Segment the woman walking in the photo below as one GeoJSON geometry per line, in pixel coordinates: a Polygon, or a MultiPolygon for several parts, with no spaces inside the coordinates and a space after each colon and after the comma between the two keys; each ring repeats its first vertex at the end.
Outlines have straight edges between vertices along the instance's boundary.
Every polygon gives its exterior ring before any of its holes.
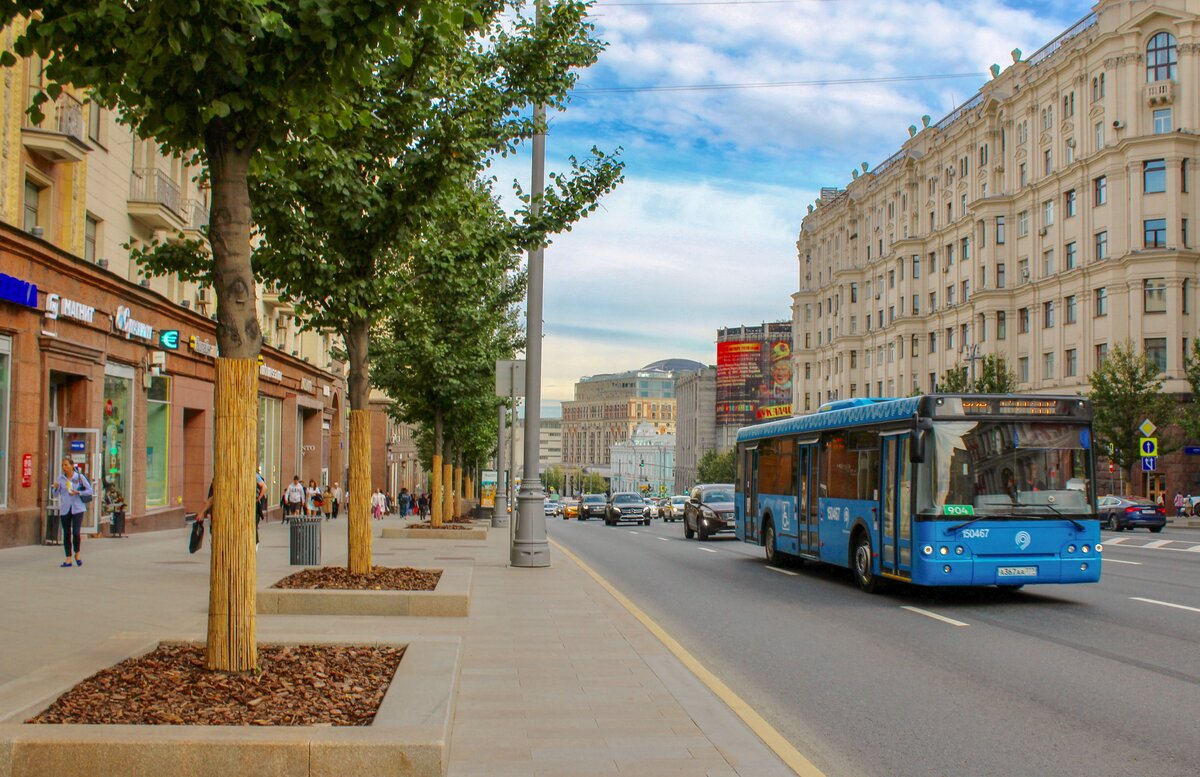
{"type": "Polygon", "coordinates": [[[63,473],[58,477],[56,488],[59,500],[60,518],[63,536],[63,543],[66,559],[60,566],[68,568],[72,566],[72,549],[74,549],[74,564],[81,567],[80,551],[82,522],[86,510],[86,506],[93,498],[94,492],[89,481],[82,473],[75,470],[72,461],[64,456],[61,463],[63,473]]]}
{"type": "Polygon", "coordinates": [[[321,499],[321,493],[314,480],[310,479],[306,494],[306,515],[310,517],[320,517],[319,506],[321,499]]]}
{"type": "Polygon", "coordinates": [[[324,515],[324,520],[330,520],[332,516],[333,505],[334,501],[332,491],[330,487],[326,484],[323,494],[321,509],[324,515]]]}

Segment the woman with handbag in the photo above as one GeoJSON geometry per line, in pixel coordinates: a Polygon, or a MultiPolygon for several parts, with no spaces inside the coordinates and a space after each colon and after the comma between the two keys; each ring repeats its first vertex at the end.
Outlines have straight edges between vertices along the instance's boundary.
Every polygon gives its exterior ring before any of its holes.
{"type": "Polygon", "coordinates": [[[94,497],[92,485],[82,473],[75,470],[71,459],[64,457],[62,461],[62,473],[57,480],[56,489],[59,499],[60,519],[63,536],[63,543],[66,559],[60,566],[68,568],[72,566],[72,549],[74,549],[74,565],[82,566],[80,555],[82,521],[88,505],[94,497]]]}

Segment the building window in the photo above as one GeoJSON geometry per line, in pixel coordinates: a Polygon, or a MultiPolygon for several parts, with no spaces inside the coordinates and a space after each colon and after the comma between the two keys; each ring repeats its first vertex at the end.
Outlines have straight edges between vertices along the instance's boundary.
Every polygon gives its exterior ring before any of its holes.
{"type": "Polygon", "coordinates": [[[998,340],[1006,340],[1007,335],[1006,322],[1006,311],[999,311],[997,314],[997,322],[996,326],[997,332],[996,336],[998,340]]]}
{"type": "Polygon", "coordinates": [[[1043,303],[1043,326],[1047,329],[1055,327],[1055,305],[1054,301],[1047,301],[1043,303]]]}
{"type": "Polygon", "coordinates": [[[1099,206],[1106,204],[1107,198],[1106,176],[1099,176],[1093,180],[1094,201],[1094,205],[1099,206]]]}
{"type": "Polygon", "coordinates": [[[970,237],[963,237],[960,242],[960,261],[967,262],[970,258],[970,237]]]}
{"type": "Polygon", "coordinates": [[[9,451],[11,386],[12,382],[12,340],[8,337],[0,334],[0,507],[8,505],[8,485],[9,473],[12,468],[9,451]]]}
{"type": "Polygon", "coordinates": [[[970,293],[970,283],[969,279],[961,281],[961,298],[964,303],[968,301],[970,293]]]}
{"type": "Polygon", "coordinates": [[[1144,313],[1165,313],[1167,308],[1166,303],[1166,283],[1165,278],[1148,278],[1143,280],[1143,295],[1144,313]]]}
{"type": "Polygon", "coordinates": [[[987,341],[987,320],[985,315],[981,314],[978,317],[977,327],[978,331],[978,342],[982,343],[987,341]]]}
{"type": "Polygon", "coordinates": [[[1144,338],[1144,350],[1145,354],[1156,367],[1160,373],[1166,372],[1167,368],[1166,338],[1144,338]]]}
{"type": "Polygon", "coordinates": [[[929,309],[931,312],[936,311],[937,307],[937,302],[936,291],[930,291],[929,294],[929,309]]]}
{"type": "Polygon", "coordinates": [[[26,177],[24,188],[24,214],[23,227],[26,232],[32,232],[33,228],[40,225],[39,217],[40,213],[40,204],[43,188],[26,177]]]}
{"type": "Polygon", "coordinates": [[[1019,330],[1020,335],[1030,332],[1030,311],[1029,307],[1023,307],[1018,310],[1019,330]]]}
{"type": "Polygon", "coordinates": [[[1043,109],[1041,113],[1042,123],[1042,129],[1047,130],[1051,129],[1053,124],[1053,107],[1052,106],[1043,109]]]}
{"type": "Polygon", "coordinates": [[[1094,125],[1095,149],[1100,150],[1104,148],[1104,122],[1098,122],[1094,125]]]}
{"type": "Polygon", "coordinates": [[[1098,261],[1108,258],[1107,245],[1107,231],[1102,231],[1095,234],[1095,259],[1098,261]]]}
{"type": "Polygon", "coordinates": [[[1172,110],[1168,108],[1166,109],[1157,109],[1153,111],[1153,134],[1164,134],[1172,132],[1172,110]]]}
{"type": "Polygon", "coordinates": [[[1106,359],[1108,347],[1106,343],[1100,343],[1095,346],[1095,367],[1098,368],[1103,364],[1106,359]]]}
{"type": "Polygon", "coordinates": [[[1049,380],[1055,378],[1055,356],[1054,352],[1043,352],[1043,380],[1049,380]]]}
{"type": "Polygon", "coordinates": [[[96,263],[96,248],[98,228],[98,221],[89,214],[85,216],[84,251],[84,259],[91,263],[96,263]]]}
{"type": "Polygon", "coordinates": [[[1027,185],[1027,165],[1025,162],[1021,162],[1018,169],[1019,181],[1019,185],[1022,189],[1027,185]]]}
{"type": "Polygon", "coordinates": [[[955,331],[953,327],[947,327],[945,333],[945,348],[949,351],[953,351],[955,347],[955,331]]]}
{"type": "Polygon", "coordinates": [[[1165,236],[1166,228],[1166,219],[1149,219],[1144,221],[1144,246],[1147,248],[1160,248],[1166,246],[1165,236]]]}
{"type": "Polygon", "coordinates": [[[88,139],[98,145],[101,145],[101,121],[103,108],[95,102],[90,102],[88,108],[88,139]]]}
{"type": "Polygon", "coordinates": [[[912,277],[915,279],[920,277],[920,261],[918,256],[914,255],[912,258],[912,277]]]}
{"type": "Polygon", "coordinates": [[[1018,233],[1019,237],[1023,237],[1029,235],[1029,210],[1019,212],[1018,217],[1018,233]]]}
{"type": "Polygon", "coordinates": [[[1184,278],[1182,282],[1181,291],[1181,308],[1183,314],[1188,314],[1190,311],[1189,288],[1190,286],[1189,279],[1184,278]]]}
{"type": "Polygon", "coordinates": [[[1108,315],[1108,304],[1107,289],[1103,287],[1094,290],[1094,317],[1103,317],[1108,315]]]}
{"type": "Polygon", "coordinates": [[[1028,357],[1023,356],[1018,358],[1018,380],[1022,383],[1028,383],[1030,379],[1029,361],[1028,357]]]}
{"type": "Polygon", "coordinates": [[[946,303],[948,306],[952,306],[956,304],[955,299],[955,287],[951,284],[946,287],[946,303]]]}
{"type": "Polygon", "coordinates": [[[929,334],[929,353],[933,354],[937,352],[937,332],[932,330],[929,334]]]}
{"type": "Polygon", "coordinates": [[[169,501],[169,469],[168,465],[170,418],[170,379],[166,377],[153,377],[147,395],[146,436],[146,508],[167,506],[169,501]]]}
{"type": "Polygon", "coordinates": [[[1054,224],[1054,200],[1048,200],[1043,203],[1043,226],[1048,227],[1054,224]]]}
{"type": "Polygon", "coordinates": [[[1052,164],[1052,152],[1050,149],[1046,149],[1043,154],[1044,158],[1044,175],[1050,175],[1053,169],[1052,164]]]}
{"type": "Polygon", "coordinates": [[[1054,249],[1049,249],[1043,252],[1043,277],[1048,277],[1055,273],[1055,264],[1054,249]]]}
{"type": "Polygon", "coordinates": [[[1180,170],[1181,190],[1183,193],[1187,193],[1189,189],[1188,176],[1189,167],[1187,157],[1181,160],[1180,170]]]}
{"type": "Polygon", "coordinates": [[[1147,44],[1146,53],[1146,60],[1147,82],[1153,82],[1165,80],[1172,80],[1176,79],[1177,55],[1176,38],[1168,32],[1161,32],[1154,35],[1147,44]]]}
{"type": "Polygon", "coordinates": [[[1064,218],[1070,218],[1075,216],[1077,212],[1076,201],[1077,201],[1075,189],[1073,189],[1064,193],[1064,218]]]}
{"type": "Polygon", "coordinates": [[[1064,377],[1075,377],[1078,373],[1078,358],[1076,349],[1069,349],[1065,351],[1064,377]]]}
{"type": "Polygon", "coordinates": [[[1005,244],[1006,237],[1005,234],[1005,216],[997,216],[995,221],[996,239],[996,243],[999,245],[1005,244]]]}
{"type": "Polygon", "coordinates": [[[996,269],[996,285],[998,289],[1002,289],[1006,288],[1005,267],[1005,263],[1002,262],[997,264],[996,269]]]}
{"type": "Polygon", "coordinates": [[[266,484],[268,504],[275,504],[279,502],[282,493],[281,450],[281,438],[282,400],[268,397],[259,397],[258,438],[258,466],[266,484]]]}
{"type": "Polygon", "coordinates": [[[912,295],[912,300],[911,311],[913,315],[917,315],[920,313],[919,304],[919,295],[916,294],[912,295]]]}
{"type": "Polygon", "coordinates": [[[1077,299],[1076,295],[1068,295],[1065,299],[1065,324],[1074,324],[1077,320],[1077,299]]]}
{"type": "Polygon", "coordinates": [[[1143,190],[1145,194],[1166,192],[1166,167],[1164,159],[1155,159],[1143,161],[1143,190]]]}
{"type": "Polygon", "coordinates": [[[1028,282],[1030,278],[1029,262],[1028,258],[1023,258],[1019,260],[1019,272],[1022,283],[1028,282]]]}
{"type": "Polygon", "coordinates": [[[1077,246],[1075,242],[1069,242],[1064,247],[1064,270],[1070,270],[1076,268],[1077,264],[1077,246]]]}

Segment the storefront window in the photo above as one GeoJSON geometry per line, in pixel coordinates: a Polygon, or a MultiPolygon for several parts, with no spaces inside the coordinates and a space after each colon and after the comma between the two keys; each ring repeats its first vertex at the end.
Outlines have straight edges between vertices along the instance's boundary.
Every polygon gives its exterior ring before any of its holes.
{"type": "Polygon", "coordinates": [[[115,365],[107,365],[105,374],[102,430],[102,469],[104,492],[104,506],[107,513],[113,505],[124,504],[131,496],[132,460],[132,404],[134,372],[132,368],[115,365]]]}
{"type": "Polygon", "coordinates": [[[165,377],[153,377],[147,396],[146,447],[146,507],[165,507],[168,503],[168,454],[170,419],[170,408],[169,397],[170,379],[165,377]]]}
{"type": "Polygon", "coordinates": [[[281,434],[280,429],[282,404],[280,400],[261,396],[258,419],[258,469],[266,482],[268,505],[278,504],[281,496],[280,450],[281,434]]]}
{"type": "Polygon", "coordinates": [[[8,481],[10,468],[9,447],[9,416],[11,381],[11,339],[0,335],[0,506],[6,506],[8,499],[8,481]]]}

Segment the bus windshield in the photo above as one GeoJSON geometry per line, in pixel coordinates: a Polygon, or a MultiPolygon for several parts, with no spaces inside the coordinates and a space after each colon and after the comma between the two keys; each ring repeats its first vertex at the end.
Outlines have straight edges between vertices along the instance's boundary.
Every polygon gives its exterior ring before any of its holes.
{"type": "Polygon", "coordinates": [[[952,513],[1027,519],[1086,515],[1092,513],[1090,431],[1084,425],[1046,422],[992,421],[936,421],[927,440],[926,463],[920,467],[917,499],[919,512],[949,513],[944,506],[972,507],[971,514],[964,510],[952,513]]]}

